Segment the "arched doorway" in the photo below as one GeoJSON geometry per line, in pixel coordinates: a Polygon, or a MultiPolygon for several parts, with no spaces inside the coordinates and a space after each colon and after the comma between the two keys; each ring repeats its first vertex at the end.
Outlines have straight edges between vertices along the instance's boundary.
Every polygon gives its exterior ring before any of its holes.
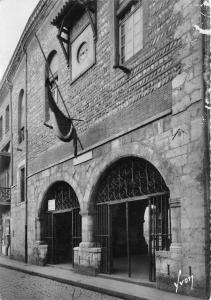
{"type": "Polygon", "coordinates": [[[49,189],[46,194],[41,214],[42,214],[42,230],[41,228],[42,238],[48,245],[47,262],[52,264],[65,263],[70,263],[74,264],[74,260],[73,251],[74,247],[78,246],[81,241],[81,219],[79,202],[75,193],[71,186],[65,182],[60,181],[53,184],[49,189]]]}
{"type": "Polygon", "coordinates": [[[169,250],[171,238],[171,231],[169,203],[169,190],[159,172],[152,164],[145,160],[137,157],[126,157],[120,159],[108,168],[104,173],[99,180],[95,194],[95,238],[97,242],[97,246],[102,248],[101,272],[106,273],[115,273],[121,276],[126,276],[155,281],[155,251],[162,250],[169,250]]]}

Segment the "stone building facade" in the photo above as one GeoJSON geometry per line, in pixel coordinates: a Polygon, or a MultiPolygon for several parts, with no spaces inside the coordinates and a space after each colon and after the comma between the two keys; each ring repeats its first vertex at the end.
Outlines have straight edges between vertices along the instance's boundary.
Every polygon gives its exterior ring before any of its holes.
{"type": "MultiPolygon", "coordinates": [[[[10,256],[15,259],[23,260],[36,264],[57,264],[71,262],[75,270],[93,275],[100,272],[108,273],[121,279],[129,276],[130,280],[143,281],[174,293],[178,277],[186,280],[177,292],[190,295],[207,297],[209,292],[209,183],[208,120],[205,109],[205,94],[207,87],[204,80],[206,45],[202,36],[193,27],[202,23],[201,1],[146,0],[138,1],[127,0],[67,1],[41,0],[30,17],[0,85],[1,112],[7,101],[10,105],[10,170],[11,206],[9,211],[10,223],[10,256]],[[78,142],[78,157],[74,157],[73,142],[65,143],[56,137],[52,124],[52,115],[47,102],[46,82],[50,83],[52,92],[59,108],[65,113],[65,108],[60,93],[71,116],[84,121],[73,121],[83,149],[78,142]],[[39,45],[39,41],[46,57],[46,62],[39,45]]],[[[0,144],[2,154],[4,146],[3,140],[0,144]]]]}

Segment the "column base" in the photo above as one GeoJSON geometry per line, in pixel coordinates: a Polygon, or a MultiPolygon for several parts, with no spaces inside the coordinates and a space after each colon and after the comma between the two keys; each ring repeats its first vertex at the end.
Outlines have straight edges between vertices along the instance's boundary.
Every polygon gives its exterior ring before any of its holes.
{"type": "Polygon", "coordinates": [[[30,264],[31,263],[36,265],[45,266],[47,262],[47,255],[48,245],[46,244],[42,241],[36,241],[34,246],[33,248],[33,252],[32,257],[29,257],[30,264]]]}
{"type": "MultiPolygon", "coordinates": [[[[83,274],[96,276],[95,275],[100,272],[101,252],[101,248],[95,247],[89,248],[85,247],[81,247],[81,243],[80,246],[74,248],[74,270],[83,274]]],[[[82,246],[84,246],[83,244],[82,242],[82,246]]]]}
{"type": "Polygon", "coordinates": [[[171,292],[175,292],[175,287],[174,283],[177,282],[178,274],[179,270],[183,269],[182,268],[182,253],[181,244],[179,243],[172,243],[169,251],[156,251],[156,285],[158,289],[166,290],[171,292]]]}

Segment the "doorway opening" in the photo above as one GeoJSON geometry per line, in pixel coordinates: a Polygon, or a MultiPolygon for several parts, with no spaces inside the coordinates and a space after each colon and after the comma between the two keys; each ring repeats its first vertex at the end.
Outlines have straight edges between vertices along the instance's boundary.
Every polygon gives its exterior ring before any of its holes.
{"type": "Polygon", "coordinates": [[[76,195],[73,189],[67,183],[63,182],[56,182],[48,191],[45,199],[45,203],[43,211],[43,235],[42,240],[46,241],[48,245],[47,262],[51,264],[70,264],[74,265],[74,255],[73,251],[74,247],[78,246],[81,241],[81,220],[79,203],[76,195]]]}
{"type": "Polygon", "coordinates": [[[133,202],[117,204],[111,206],[112,226],[112,230],[111,234],[112,238],[112,250],[113,262],[112,273],[121,276],[127,275],[136,279],[148,280],[149,274],[149,264],[148,245],[145,239],[143,227],[144,219],[144,214],[147,203],[146,201],[131,201],[133,202]]]}
{"type": "Polygon", "coordinates": [[[55,263],[67,263],[72,262],[72,251],[70,251],[70,250],[72,246],[72,235],[70,234],[72,231],[72,213],[70,212],[66,212],[62,213],[58,213],[54,215],[55,225],[54,223],[55,229],[55,263]]]}
{"type": "Polygon", "coordinates": [[[101,272],[110,274],[112,273],[122,277],[126,276],[145,281],[147,280],[156,281],[156,273],[155,252],[159,250],[169,250],[171,238],[169,199],[169,191],[162,177],[153,165],[145,160],[134,157],[128,157],[121,159],[107,169],[100,179],[95,196],[96,204],[95,232],[96,244],[102,249],[101,272]]]}

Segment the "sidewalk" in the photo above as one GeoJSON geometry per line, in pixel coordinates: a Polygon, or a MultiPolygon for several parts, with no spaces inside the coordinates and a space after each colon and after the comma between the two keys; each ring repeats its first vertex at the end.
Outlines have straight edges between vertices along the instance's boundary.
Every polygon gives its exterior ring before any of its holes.
{"type": "Polygon", "coordinates": [[[123,299],[132,300],[193,300],[200,299],[194,297],[184,296],[155,289],[150,287],[142,286],[138,284],[120,281],[108,278],[103,278],[99,276],[94,277],[90,276],[82,275],[69,270],[51,266],[44,266],[46,267],[32,265],[17,261],[4,257],[0,256],[0,266],[16,270],[30,274],[50,279],[67,284],[106,294],[111,296],[118,297],[123,299]]]}

